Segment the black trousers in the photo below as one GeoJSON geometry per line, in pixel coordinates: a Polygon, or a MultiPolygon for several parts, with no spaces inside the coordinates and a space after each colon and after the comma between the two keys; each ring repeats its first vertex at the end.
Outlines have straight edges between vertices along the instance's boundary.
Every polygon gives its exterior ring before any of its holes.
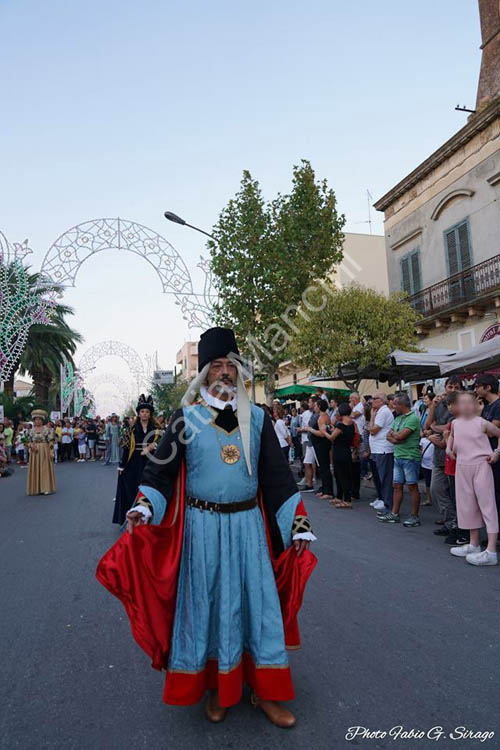
{"type": "Polygon", "coordinates": [[[354,461],[350,463],[352,467],[351,473],[352,477],[352,488],[351,492],[354,499],[359,499],[360,497],[361,466],[361,461],[354,461]]]}
{"type": "Polygon", "coordinates": [[[301,439],[300,435],[296,435],[298,436],[292,437],[292,439],[294,450],[294,456],[295,460],[302,460],[302,448],[301,439]]]}
{"type": "Polygon", "coordinates": [[[326,437],[313,442],[313,445],[319,465],[319,469],[322,485],[321,489],[324,494],[331,495],[333,496],[333,480],[330,468],[330,449],[331,443],[326,437]]]}
{"type": "Polygon", "coordinates": [[[497,510],[500,518],[500,461],[498,461],[491,465],[492,470],[494,479],[495,495],[497,510]]]}
{"type": "Polygon", "coordinates": [[[70,461],[71,459],[72,447],[72,443],[62,443],[62,442],[58,444],[60,450],[58,459],[61,463],[67,460],[70,461]]]}
{"type": "Polygon", "coordinates": [[[352,500],[353,477],[353,468],[354,464],[351,460],[345,461],[335,460],[334,464],[335,470],[335,474],[337,481],[337,491],[336,498],[349,502],[352,500]]]}

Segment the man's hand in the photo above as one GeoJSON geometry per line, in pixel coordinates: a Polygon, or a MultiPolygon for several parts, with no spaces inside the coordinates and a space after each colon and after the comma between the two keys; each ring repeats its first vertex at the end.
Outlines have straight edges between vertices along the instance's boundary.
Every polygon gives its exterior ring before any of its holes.
{"type": "Polygon", "coordinates": [[[301,555],[303,551],[309,548],[310,544],[310,542],[306,540],[302,539],[298,539],[293,542],[293,544],[297,552],[297,557],[301,555]]]}
{"type": "Polygon", "coordinates": [[[129,534],[133,534],[133,529],[138,526],[144,524],[144,518],[143,514],[137,511],[131,510],[127,515],[127,530],[129,534]]]}
{"type": "Polygon", "coordinates": [[[440,444],[442,440],[442,437],[439,435],[435,434],[431,434],[428,438],[431,443],[435,445],[440,444]]]}

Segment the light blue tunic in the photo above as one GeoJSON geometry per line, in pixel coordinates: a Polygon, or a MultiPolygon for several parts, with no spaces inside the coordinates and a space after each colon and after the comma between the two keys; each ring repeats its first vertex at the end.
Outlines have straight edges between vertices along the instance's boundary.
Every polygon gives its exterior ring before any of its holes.
{"type": "MultiPolygon", "coordinates": [[[[263,517],[258,507],[238,513],[223,514],[187,507],[186,512],[174,626],[170,655],[169,670],[194,673],[203,670],[208,659],[218,659],[218,671],[228,671],[238,665],[244,651],[248,651],[256,665],[288,665],[280,604],[268,550],[263,517]]],[[[183,409],[186,421],[186,494],[199,499],[222,503],[244,501],[257,494],[260,439],[264,414],[260,408],[252,405],[251,436],[252,476],[248,473],[238,428],[229,434],[215,425],[212,412],[200,403],[183,409]],[[221,459],[221,447],[230,444],[237,445],[242,457],[234,464],[227,464],[221,459]]],[[[291,543],[291,524],[300,496],[297,492],[280,510],[278,520],[286,547],[291,543]]],[[[157,518],[158,492],[142,485],[141,489],[154,503],[156,524],[157,518]]]]}

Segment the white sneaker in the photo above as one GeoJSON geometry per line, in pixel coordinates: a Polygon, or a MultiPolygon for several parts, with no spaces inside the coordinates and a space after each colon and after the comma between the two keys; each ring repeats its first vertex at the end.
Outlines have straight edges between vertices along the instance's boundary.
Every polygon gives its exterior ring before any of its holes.
{"type": "Polygon", "coordinates": [[[483,551],[475,553],[467,554],[466,559],[467,562],[473,565],[479,566],[492,565],[498,565],[497,552],[491,552],[487,549],[483,551]]]}
{"type": "Polygon", "coordinates": [[[377,502],[381,499],[377,498],[376,499],[368,504],[372,507],[374,507],[377,502]]]}
{"type": "Polygon", "coordinates": [[[462,546],[456,547],[450,547],[450,553],[455,556],[460,557],[465,557],[468,555],[482,552],[480,546],[476,546],[471,544],[467,544],[462,546]]]}
{"type": "Polygon", "coordinates": [[[304,477],[302,480],[297,483],[297,486],[300,487],[305,487],[306,485],[306,481],[304,477]]]}
{"type": "Polygon", "coordinates": [[[377,500],[373,506],[374,509],[377,510],[383,510],[385,507],[385,505],[383,501],[381,500],[377,500]]]}

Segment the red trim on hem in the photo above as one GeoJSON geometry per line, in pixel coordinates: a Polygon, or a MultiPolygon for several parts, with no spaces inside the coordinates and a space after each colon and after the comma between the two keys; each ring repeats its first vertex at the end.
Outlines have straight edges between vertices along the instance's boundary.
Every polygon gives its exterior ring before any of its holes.
{"type": "Polygon", "coordinates": [[[178,672],[167,670],[163,699],[165,703],[173,705],[191,705],[200,701],[208,689],[218,689],[220,706],[229,707],[235,705],[241,700],[244,682],[248,684],[262,700],[288,701],[293,699],[295,694],[289,665],[285,667],[268,666],[260,667],[255,665],[250,655],[245,653],[237,666],[228,672],[218,672],[218,660],[209,660],[202,671],[194,673],[178,672]]]}

